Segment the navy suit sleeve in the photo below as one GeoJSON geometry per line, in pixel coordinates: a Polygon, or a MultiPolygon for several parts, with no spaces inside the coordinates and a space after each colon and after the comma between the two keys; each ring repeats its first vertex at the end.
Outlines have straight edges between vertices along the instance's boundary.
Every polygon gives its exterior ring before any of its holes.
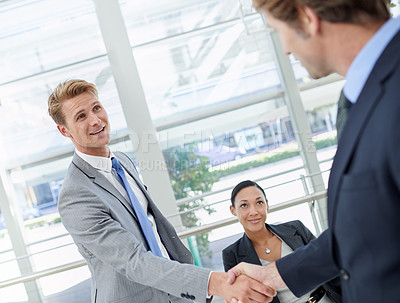
{"type": "Polygon", "coordinates": [[[291,254],[276,261],[276,265],[281,276],[289,288],[295,295],[299,297],[313,290],[320,285],[332,279],[338,275],[338,270],[332,258],[329,240],[329,231],[325,231],[320,237],[312,241],[306,246],[298,248],[291,254]]]}

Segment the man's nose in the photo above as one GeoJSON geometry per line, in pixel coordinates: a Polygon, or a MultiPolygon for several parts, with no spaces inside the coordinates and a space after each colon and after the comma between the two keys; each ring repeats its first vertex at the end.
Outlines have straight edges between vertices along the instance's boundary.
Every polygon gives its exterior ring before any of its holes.
{"type": "Polygon", "coordinates": [[[91,112],[89,119],[90,119],[90,123],[91,125],[95,125],[101,122],[101,120],[96,114],[92,113],[91,112]]]}
{"type": "Polygon", "coordinates": [[[284,46],[283,50],[284,54],[288,56],[291,55],[291,51],[290,51],[286,48],[284,46]]]}
{"type": "Polygon", "coordinates": [[[289,56],[291,53],[291,52],[287,46],[287,44],[282,41],[282,39],[280,40],[282,45],[282,49],[284,54],[289,56]]]}

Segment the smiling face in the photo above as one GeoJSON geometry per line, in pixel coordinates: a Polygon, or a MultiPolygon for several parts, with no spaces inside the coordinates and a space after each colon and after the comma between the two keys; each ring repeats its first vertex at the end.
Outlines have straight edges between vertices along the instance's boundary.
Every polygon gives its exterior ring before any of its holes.
{"type": "Polygon", "coordinates": [[[240,190],[235,197],[234,206],[230,206],[231,213],[236,216],[244,228],[246,233],[252,233],[260,231],[265,229],[265,223],[269,207],[265,197],[261,190],[254,186],[249,186],[240,190]]]}
{"type": "Polygon", "coordinates": [[[56,125],[62,135],[71,139],[78,151],[90,155],[108,157],[109,155],[109,151],[108,144],[110,140],[110,128],[107,113],[96,96],[90,92],[86,91],[72,98],[62,101],[62,111],[65,117],[65,124],[61,125],[56,125]]]}

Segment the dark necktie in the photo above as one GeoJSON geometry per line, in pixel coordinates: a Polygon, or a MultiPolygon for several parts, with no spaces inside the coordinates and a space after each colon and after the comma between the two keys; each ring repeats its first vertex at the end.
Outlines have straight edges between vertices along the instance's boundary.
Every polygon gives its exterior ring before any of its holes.
{"type": "Polygon", "coordinates": [[[344,127],[348,117],[350,108],[352,104],[345,96],[342,89],[342,91],[338,102],[338,108],[336,125],[337,131],[337,139],[338,143],[342,133],[342,131],[344,127]]]}
{"type": "Polygon", "coordinates": [[[163,257],[154,233],[150,222],[140,203],[137,198],[129,184],[124,171],[117,159],[114,157],[112,160],[112,167],[116,170],[118,177],[119,175],[120,180],[128,195],[132,206],[135,212],[144,235],[151,250],[154,255],[161,257],[163,257]]]}

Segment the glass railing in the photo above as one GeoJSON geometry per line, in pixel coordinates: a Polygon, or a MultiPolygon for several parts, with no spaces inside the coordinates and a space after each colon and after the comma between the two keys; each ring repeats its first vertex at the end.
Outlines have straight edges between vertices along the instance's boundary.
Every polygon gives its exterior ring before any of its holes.
{"type": "MultiPolygon", "coordinates": [[[[59,302],[76,302],[70,299],[74,297],[84,300],[90,300],[90,272],[69,235],[61,223],[56,223],[49,226],[39,228],[39,230],[27,230],[31,235],[32,242],[28,244],[30,254],[16,258],[11,249],[0,251],[0,269],[2,276],[0,283],[0,302],[27,302],[27,297],[24,283],[37,282],[42,296],[47,303],[55,300],[59,302]],[[32,273],[21,276],[18,266],[18,262],[27,257],[35,267],[32,273]]],[[[198,196],[177,201],[178,204],[186,203],[191,199],[205,199],[209,201],[205,206],[217,209],[216,217],[212,218],[205,217],[203,208],[189,210],[203,217],[199,226],[185,229],[177,232],[181,239],[186,239],[192,249],[196,236],[207,234],[209,242],[206,253],[196,251],[192,253],[199,258],[196,264],[219,271],[223,270],[221,253],[222,249],[232,243],[241,236],[243,232],[236,218],[231,215],[224,215],[221,209],[229,208],[230,202],[227,198],[232,186],[221,186],[210,192],[198,196]]],[[[275,173],[262,178],[253,178],[260,184],[265,184],[266,181],[272,185],[265,187],[267,194],[276,190],[282,192],[288,190],[288,186],[295,188],[300,193],[292,198],[271,204],[267,222],[274,223],[291,220],[293,216],[287,213],[293,213],[311,230],[316,234],[320,233],[318,219],[313,221],[313,216],[315,201],[325,199],[326,191],[305,194],[313,191],[308,189],[308,177],[300,173],[304,168],[300,165],[287,170],[275,173]],[[272,180],[278,180],[285,177],[285,182],[273,184],[272,180]],[[291,179],[287,177],[297,173],[297,177],[291,179]]],[[[327,157],[319,164],[330,166],[331,157],[327,157]]],[[[184,215],[188,212],[179,212],[174,214],[167,215],[168,218],[184,215]]],[[[323,177],[329,173],[329,169],[322,172],[323,177]]],[[[3,238],[8,236],[3,234],[3,238]]]]}

